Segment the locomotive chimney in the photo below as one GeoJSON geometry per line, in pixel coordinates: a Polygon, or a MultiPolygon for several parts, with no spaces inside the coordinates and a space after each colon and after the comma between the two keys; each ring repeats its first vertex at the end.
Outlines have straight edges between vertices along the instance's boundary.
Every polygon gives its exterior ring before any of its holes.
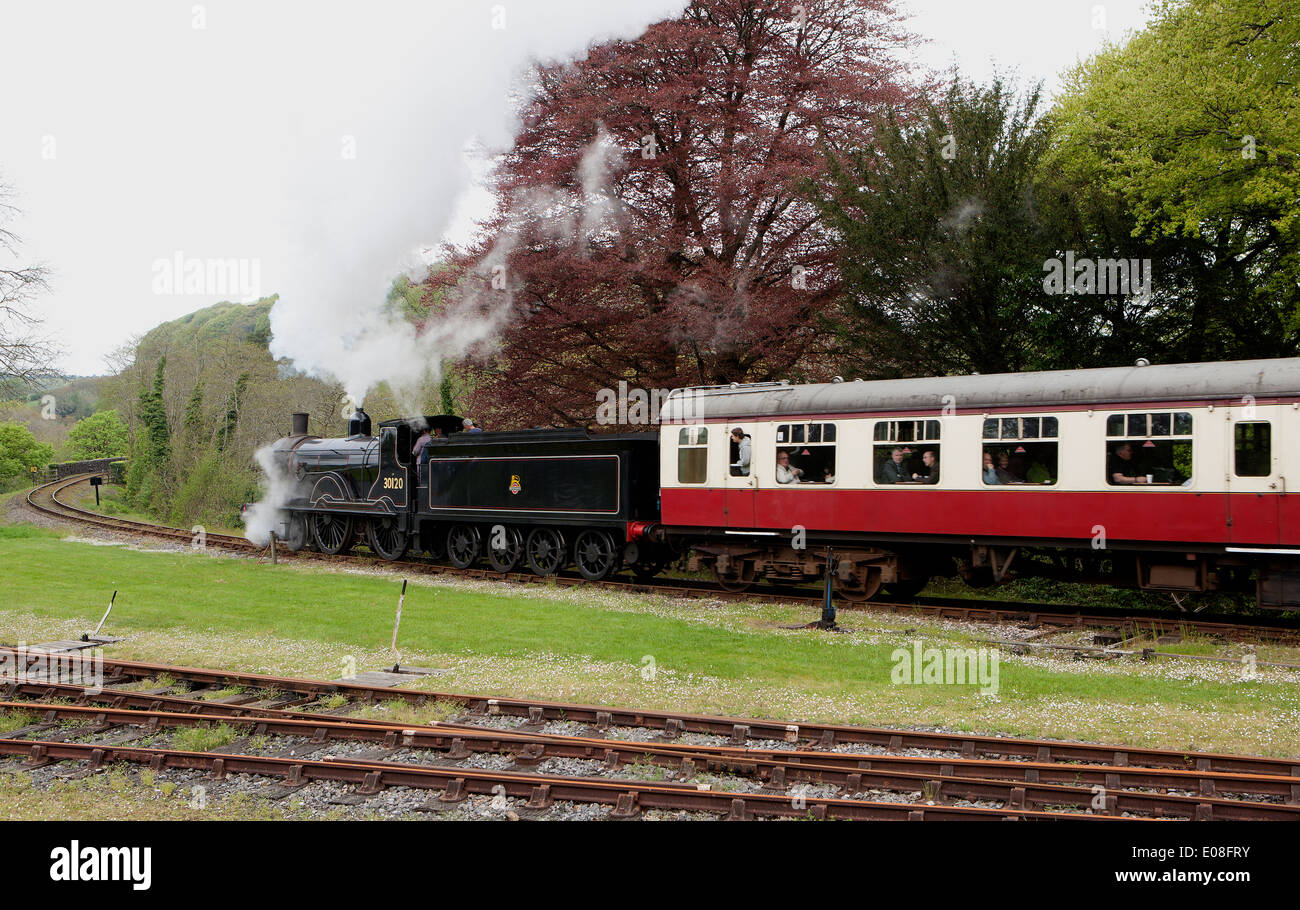
{"type": "Polygon", "coordinates": [[[349,421],[349,436],[371,436],[371,417],[361,407],[357,407],[349,421]]]}
{"type": "Polygon", "coordinates": [[[296,436],[307,435],[308,431],[308,414],[303,412],[294,412],[292,415],[292,435],[296,436]]]}

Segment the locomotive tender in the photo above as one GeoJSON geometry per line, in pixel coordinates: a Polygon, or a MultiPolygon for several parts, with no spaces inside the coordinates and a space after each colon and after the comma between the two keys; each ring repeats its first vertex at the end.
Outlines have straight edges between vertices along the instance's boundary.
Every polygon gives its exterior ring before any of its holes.
{"type": "Polygon", "coordinates": [[[413,545],[465,567],[484,557],[501,572],[523,564],[543,575],[574,565],[586,579],[603,579],[624,565],[649,577],[680,556],[712,569],[725,588],[741,591],[759,579],[800,581],[824,576],[826,547],[832,548],[835,586],[844,598],[910,597],[934,575],[958,572],[972,586],[990,585],[1023,573],[1089,580],[1175,594],[1254,586],[1261,607],[1300,607],[1300,506],[1286,479],[1300,474],[1300,358],[799,385],[776,382],[675,390],[664,402],[657,433],[591,434],[583,430],[533,430],[463,434],[454,416],[421,418],[445,431],[421,469],[412,464],[412,421],[386,421],[376,437],[357,419],[347,440],[308,437],[303,414],[275,452],[298,483],[282,532],[290,546],[340,553],[362,536],[379,556],[396,560],[413,545]],[[746,438],[749,463],[743,465],[735,429],[746,438]]]}

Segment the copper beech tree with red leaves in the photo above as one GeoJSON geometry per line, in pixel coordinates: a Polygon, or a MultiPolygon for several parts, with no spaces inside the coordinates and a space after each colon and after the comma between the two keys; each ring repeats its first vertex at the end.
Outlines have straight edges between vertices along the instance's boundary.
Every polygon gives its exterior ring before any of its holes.
{"type": "Polygon", "coordinates": [[[499,206],[478,247],[457,252],[430,283],[458,283],[442,300],[473,293],[485,302],[508,300],[511,311],[492,355],[467,365],[474,387],[469,407],[495,427],[592,424],[600,388],[659,388],[767,379],[825,379],[823,318],[840,300],[835,253],[816,210],[797,192],[800,179],[824,180],[826,168],[818,139],[861,147],[872,116],[887,108],[906,114],[920,94],[905,57],[914,40],[886,0],[695,0],[680,18],[655,24],[637,41],[598,45],[579,63],[538,67],[515,144],[494,173],[499,206]]]}

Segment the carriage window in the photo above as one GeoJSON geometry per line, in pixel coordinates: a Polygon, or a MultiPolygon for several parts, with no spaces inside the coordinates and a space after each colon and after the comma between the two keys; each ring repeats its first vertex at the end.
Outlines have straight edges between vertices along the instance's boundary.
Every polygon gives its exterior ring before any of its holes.
{"type": "Polygon", "coordinates": [[[1190,484],[1193,451],[1192,432],[1193,423],[1192,414],[1187,412],[1164,412],[1160,413],[1134,413],[1111,415],[1107,418],[1106,481],[1112,485],[1147,485],[1176,486],[1190,484]]]}
{"type": "Polygon", "coordinates": [[[941,422],[937,420],[905,420],[901,421],[880,421],[875,424],[873,446],[873,477],[876,484],[934,484],[940,480],[940,438],[941,422]]]}
{"type": "Polygon", "coordinates": [[[1051,485],[1057,483],[1059,446],[1058,442],[1059,422],[1055,416],[986,418],[984,424],[981,474],[984,484],[1026,484],[1051,485]]]}
{"type": "Polygon", "coordinates": [[[1234,430],[1235,474],[1240,477],[1264,477],[1271,474],[1271,425],[1267,422],[1237,423],[1234,430]]]}
{"type": "Polygon", "coordinates": [[[705,483],[707,476],[707,455],[708,427],[684,427],[679,430],[678,453],[678,483],[705,483]]]}
{"type": "Polygon", "coordinates": [[[836,469],[836,427],[834,423],[780,424],[776,427],[775,479],[778,484],[834,484],[836,469]]]}

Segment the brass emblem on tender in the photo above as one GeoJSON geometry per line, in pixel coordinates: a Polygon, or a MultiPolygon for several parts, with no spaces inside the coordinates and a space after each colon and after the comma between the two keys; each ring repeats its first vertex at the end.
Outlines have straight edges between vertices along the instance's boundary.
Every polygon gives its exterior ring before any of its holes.
{"type": "Polygon", "coordinates": [[[513,474],[511,478],[509,489],[512,494],[518,494],[521,490],[520,474],[513,474]]]}

